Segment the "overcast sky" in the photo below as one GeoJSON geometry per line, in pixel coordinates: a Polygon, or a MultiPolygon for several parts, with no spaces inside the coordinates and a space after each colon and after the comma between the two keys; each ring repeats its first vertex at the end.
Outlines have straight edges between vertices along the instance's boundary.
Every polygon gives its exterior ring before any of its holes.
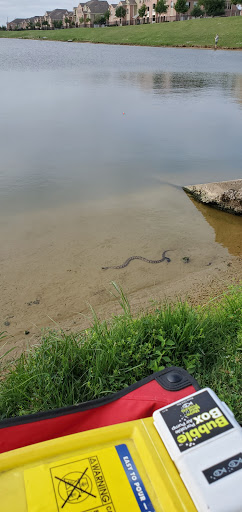
{"type": "Polygon", "coordinates": [[[7,19],[11,21],[16,18],[26,18],[38,15],[39,16],[44,14],[48,10],[52,10],[58,8],[73,10],[73,7],[78,5],[81,0],[77,0],[76,3],[71,0],[0,0],[0,25],[6,25],[7,19]]]}

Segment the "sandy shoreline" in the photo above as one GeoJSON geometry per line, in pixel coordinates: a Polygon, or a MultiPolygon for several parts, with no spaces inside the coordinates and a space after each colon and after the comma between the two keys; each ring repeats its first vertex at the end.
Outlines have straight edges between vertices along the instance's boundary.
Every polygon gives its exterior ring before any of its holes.
{"type": "Polygon", "coordinates": [[[174,301],[178,298],[186,299],[192,304],[205,304],[210,298],[221,294],[229,284],[242,282],[242,218],[219,211],[189,199],[182,189],[164,185],[119,197],[111,197],[106,200],[89,202],[81,207],[79,203],[28,213],[0,218],[0,238],[5,241],[1,249],[0,264],[1,291],[0,298],[0,331],[6,331],[8,348],[16,346],[15,357],[26,347],[40,341],[42,329],[60,329],[76,331],[89,327],[91,320],[90,304],[102,320],[122,312],[118,302],[111,294],[114,290],[110,282],[115,281],[123,290],[130,302],[133,314],[151,307],[154,302],[174,301]],[[160,259],[165,249],[171,261],[153,265],[136,259],[123,269],[102,270],[102,266],[121,265],[129,256],[138,255],[153,260],[160,259]],[[183,261],[188,256],[189,264],[183,261]]]}
{"type": "MultiPolygon", "coordinates": [[[[16,347],[13,353],[16,358],[25,348],[40,342],[44,329],[63,330],[67,332],[76,332],[87,328],[91,325],[92,317],[88,301],[91,305],[101,320],[108,319],[115,315],[122,314],[122,310],[117,300],[111,296],[111,291],[116,293],[111,283],[93,293],[91,298],[87,297],[87,302],[82,304],[78,300],[78,291],[74,288],[72,297],[60,295],[61,305],[56,298],[56,288],[51,291],[47,306],[44,296],[39,295],[31,301],[22,306],[15,303],[15,309],[4,319],[11,324],[6,327],[2,326],[6,331],[8,343],[6,347],[16,347]],[[27,336],[25,330],[30,331],[27,336]]],[[[207,266],[197,271],[189,273],[178,280],[164,283],[152,282],[150,285],[127,294],[131,307],[132,313],[135,315],[141,312],[154,309],[154,304],[161,304],[165,301],[172,302],[179,300],[186,300],[192,305],[204,305],[211,299],[218,297],[232,284],[242,284],[242,257],[229,257],[207,266]]],[[[116,282],[121,283],[117,278],[116,282]]]]}

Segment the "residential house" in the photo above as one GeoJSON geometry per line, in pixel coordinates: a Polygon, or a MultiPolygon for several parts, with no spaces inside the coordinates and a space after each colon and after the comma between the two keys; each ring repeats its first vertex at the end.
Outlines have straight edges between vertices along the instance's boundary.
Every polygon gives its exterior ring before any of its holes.
{"type": "MultiPolygon", "coordinates": [[[[126,1],[124,0],[120,0],[116,7],[116,9],[120,7],[123,7],[126,11],[126,1]]],[[[127,11],[125,17],[121,18],[117,18],[118,20],[118,24],[122,24],[120,25],[124,24],[122,23],[126,24],[127,16],[127,11]]]]}
{"type": "Polygon", "coordinates": [[[116,16],[116,9],[118,5],[119,4],[109,4],[109,9],[110,15],[109,20],[109,24],[112,25],[118,24],[118,20],[116,16]]]}
{"type": "MultiPolygon", "coordinates": [[[[132,25],[136,23],[138,16],[138,9],[141,7],[138,7],[138,1],[140,0],[134,1],[136,0],[119,0],[121,1],[117,4],[116,8],[121,6],[125,9],[126,13],[125,17],[120,20],[118,18],[118,22],[122,24],[128,25],[132,25]]],[[[141,0],[142,2],[144,4],[143,0],[141,0]]],[[[147,3],[146,1],[145,4],[147,3]]]]}
{"type": "Polygon", "coordinates": [[[75,26],[75,20],[74,11],[68,11],[63,14],[63,18],[62,20],[64,29],[65,28],[69,28],[73,26],[75,26]]]}
{"type": "Polygon", "coordinates": [[[16,30],[25,29],[27,27],[27,23],[26,19],[21,19],[17,18],[12,21],[7,23],[7,30],[16,30]]]}
{"type": "Polygon", "coordinates": [[[37,28],[42,28],[42,23],[44,20],[44,16],[36,16],[35,18],[34,16],[34,21],[36,29],[37,28]]]}
{"type": "Polygon", "coordinates": [[[45,15],[44,16],[44,21],[49,23],[50,28],[54,28],[54,21],[61,21],[63,24],[63,17],[67,15],[69,11],[66,9],[56,9],[52,11],[46,11],[45,15]]]}
{"type": "Polygon", "coordinates": [[[84,23],[94,24],[96,16],[97,17],[103,15],[109,10],[109,5],[107,1],[103,0],[91,0],[87,2],[86,2],[83,7],[84,23]],[[90,20],[90,22],[86,22],[86,20],[90,20]]]}
{"type": "Polygon", "coordinates": [[[225,15],[229,17],[232,16],[238,16],[242,14],[241,6],[240,4],[234,5],[229,1],[229,0],[225,2],[225,15]],[[238,10],[238,5],[241,8],[239,9],[238,10]]]}
{"type": "Polygon", "coordinates": [[[84,15],[83,8],[85,4],[85,2],[83,3],[79,3],[79,5],[75,8],[74,9],[74,17],[76,26],[78,27],[82,25],[84,20],[84,15]]]}
{"type": "Polygon", "coordinates": [[[30,26],[34,27],[35,28],[37,23],[40,23],[41,25],[41,20],[44,18],[40,16],[35,16],[30,18],[26,19],[27,25],[26,29],[27,28],[30,26]]]}

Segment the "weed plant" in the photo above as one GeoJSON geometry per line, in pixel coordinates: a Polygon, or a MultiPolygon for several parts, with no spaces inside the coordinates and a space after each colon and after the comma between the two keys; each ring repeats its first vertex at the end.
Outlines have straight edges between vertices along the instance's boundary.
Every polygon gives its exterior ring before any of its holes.
{"type": "Polygon", "coordinates": [[[33,347],[22,354],[18,360],[3,365],[3,359],[0,359],[2,374],[0,382],[0,415],[1,419],[75,404],[103,396],[117,391],[165,367],[175,365],[187,369],[197,380],[201,387],[209,386],[226,402],[233,411],[238,420],[242,420],[241,394],[242,346],[242,286],[233,286],[218,300],[213,300],[203,307],[192,307],[187,302],[168,303],[156,308],[152,313],[146,313],[136,317],[132,316],[129,303],[121,289],[113,283],[123,310],[123,315],[113,317],[110,321],[100,322],[94,311],[92,327],[79,333],[66,334],[65,332],[49,331],[43,335],[42,343],[33,347]]]}

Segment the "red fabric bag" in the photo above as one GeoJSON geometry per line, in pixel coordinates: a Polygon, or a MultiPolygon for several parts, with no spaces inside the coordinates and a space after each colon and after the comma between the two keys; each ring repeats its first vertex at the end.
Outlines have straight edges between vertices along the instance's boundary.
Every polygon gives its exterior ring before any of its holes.
{"type": "Polygon", "coordinates": [[[63,436],[71,434],[151,416],[155,410],[182,398],[200,389],[196,380],[183,369],[176,367],[170,367],[154,374],[114,394],[98,399],[76,405],[39,413],[7,419],[0,422],[0,453],[63,436]]]}

